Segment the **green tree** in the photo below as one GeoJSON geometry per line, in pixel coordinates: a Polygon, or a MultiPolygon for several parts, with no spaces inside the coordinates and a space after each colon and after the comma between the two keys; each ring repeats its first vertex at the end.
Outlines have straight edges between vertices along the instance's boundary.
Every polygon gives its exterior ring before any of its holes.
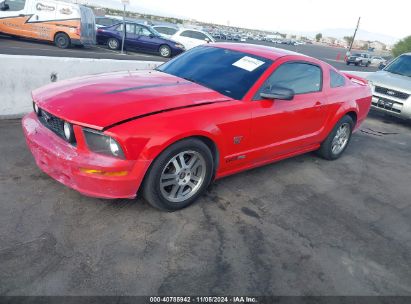
{"type": "Polygon", "coordinates": [[[395,44],[392,50],[393,55],[396,57],[402,54],[407,52],[411,52],[411,35],[401,40],[397,43],[395,44]]]}
{"type": "Polygon", "coordinates": [[[319,41],[322,37],[322,33],[318,33],[315,37],[317,42],[319,42],[319,41]]]}

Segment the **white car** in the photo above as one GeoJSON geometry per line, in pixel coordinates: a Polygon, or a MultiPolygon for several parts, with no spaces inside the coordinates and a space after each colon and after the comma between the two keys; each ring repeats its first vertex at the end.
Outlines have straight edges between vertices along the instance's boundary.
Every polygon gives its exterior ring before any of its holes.
{"type": "Polygon", "coordinates": [[[215,42],[213,37],[207,33],[199,30],[194,29],[180,28],[178,29],[171,26],[161,25],[157,25],[152,27],[163,36],[177,42],[181,43],[185,48],[187,50],[192,48],[206,43],[215,42]]]}
{"type": "Polygon", "coordinates": [[[387,62],[384,58],[377,56],[373,57],[372,56],[371,63],[371,64],[375,66],[379,66],[380,64],[384,64],[384,66],[387,62]]]}
{"type": "Polygon", "coordinates": [[[159,33],[166,38],[170,38],[175,34],[177,33],[179,29],[178,28],[166,25],[155,25],[151,27],[153,28],[159,33]]]}
{"type": "Polygon", "coordinates": [[[193,29],[179,29],[175,34],[171,36],[171,39],[182,44],[183,44],[186,49],[187,50],[206,43],[215,42],[215,40],[208,33],[201,31],[193,29]]]}

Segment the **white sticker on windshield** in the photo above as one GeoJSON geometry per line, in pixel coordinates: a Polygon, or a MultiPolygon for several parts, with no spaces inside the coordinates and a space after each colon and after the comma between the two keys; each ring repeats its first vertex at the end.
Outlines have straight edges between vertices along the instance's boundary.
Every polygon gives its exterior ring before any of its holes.
{"type": "Polygon", "coordinates": [[[251,72],[260,66],[264,64],[264,62],[260,60],[251,57],[245,56],[244,57],[240,59],[234,63],[232,65],[248,71],[251,72]]]}

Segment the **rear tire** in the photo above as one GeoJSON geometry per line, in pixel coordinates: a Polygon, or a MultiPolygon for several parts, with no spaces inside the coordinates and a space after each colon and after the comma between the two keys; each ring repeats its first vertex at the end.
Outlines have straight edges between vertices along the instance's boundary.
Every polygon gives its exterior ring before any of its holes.
{"type": "Polygon", "coordinates": [[[186,207],[193,203],[198,197],[202,195],[209,185],[213,176],[214,168],[214,164],[212,154],[209,148],[201,141],[197,139],[189,138],[180,141],[172,145],[162,152],[153,162],[145,177],[142,187],[142,194],[145,200],[152,206],[160,210],[175,211],[186,207]]]}
{"type": "Polygon", "coordinates": [[[67,34],[63,33],[57,33],[54,39],[54,43],[57,47],[62,49],[66,49],[71,45],[71,41],[69,36],[67,34]]]}
{"type": "Polygon", "coordinates": [[[340,119],[337,123],[333,129],[323,143],[322,143],[320,148],[316,153],[323,158],[329,160],[334,160],[339,158],[343,153],[347,147],[351,139],[352,133],[354,126],[353,119],[347,115],[340,119]]]}
{"type": "Polygon", "coordinates": [[[114,38],[109,38],[107,41],[107,45],[110,50],[118,50],[120,47],[120,43],[118,39],[114,38]]]}

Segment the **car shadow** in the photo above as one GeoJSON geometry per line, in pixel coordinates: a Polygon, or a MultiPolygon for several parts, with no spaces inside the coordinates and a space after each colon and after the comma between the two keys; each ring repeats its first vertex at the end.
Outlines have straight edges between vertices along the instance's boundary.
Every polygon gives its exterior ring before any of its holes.
{"type": "Polygon", "coordinates": [[[368,118],[372,118],[380,120],[385,124],[397,124],[406,127],[411,128],[411,120],[409,120],[403,119],[398,117],[383,113],[379,112],[380,111],[371,110],[368,115],[368,118]]]}

